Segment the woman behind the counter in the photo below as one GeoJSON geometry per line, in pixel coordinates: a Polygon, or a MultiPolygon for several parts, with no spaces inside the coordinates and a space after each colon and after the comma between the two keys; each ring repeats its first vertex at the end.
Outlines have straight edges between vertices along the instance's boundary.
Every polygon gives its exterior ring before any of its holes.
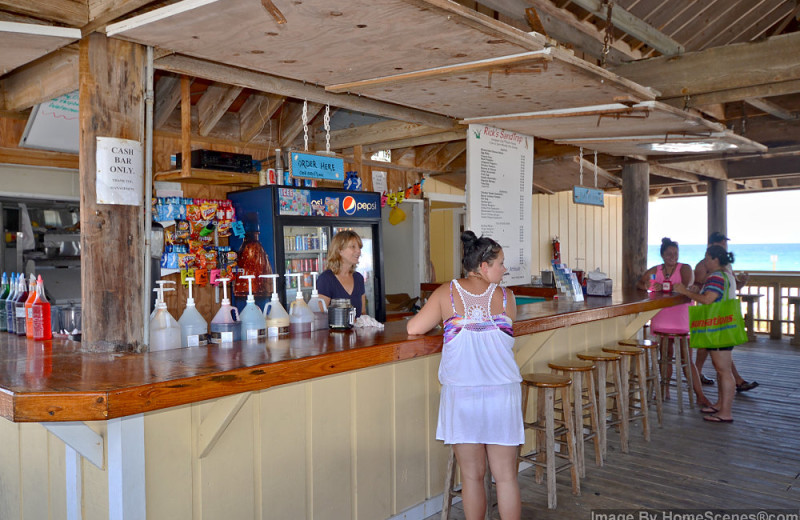
{"type": "Polygon", "coordinates": [[[360,316],[364,311],[366,304],[364,277],[355,270],[360,257],[363,244],[359,235],[352,230],[344,230],[337,233],[332,239],[328,250],[327,263],[327,268],[319,277],[317,281],[317,289],[321,298],[329,306],[331,299],[348,299],[356,311],[356,317],[360,316]]]}

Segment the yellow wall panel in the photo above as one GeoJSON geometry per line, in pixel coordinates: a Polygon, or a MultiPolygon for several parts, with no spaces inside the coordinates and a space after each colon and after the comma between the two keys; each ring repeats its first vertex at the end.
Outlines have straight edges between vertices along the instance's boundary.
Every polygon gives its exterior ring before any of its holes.
{"type": "Polygon", "coordinates": [[[350,394],[350,374],[313,380],[309,385],[311,400],[310,432],[311,452],[310,467],[314,469],[311,476],[312,484],[311,517],[317,520],[341,520],[353,517],[352,488],[352,469],[351,420],[352,408],[350,394]]]}
{"type": "MultiPolygon", "coordinates": [[[[101,519],[109,518],[108,483],[108,476],[107,471],[98,468],[84,459],[81,459],[81,469],[83,477],[83,508],[84,520],[93,519],[101,519]]],[[[104,438],[107,438],[107,426],[105,422],[101,421],[85,423],[104,438]]],[[[104,458],[107,462],[108,456],[107,443],[106,442],[104,458]]]]}
{"type": "Polygon", "coordinates": [[[395,504],[396,512],[400,512],[419,503],[419,497],[425,497],[427,488],[426,481],[418,472],[427,466],[427,444],[429,440],[427,430],[427,374],[424,363],[419,363],[416,359],[393,364],[394,370],[395,430],[395,504]]]}
{"type": "Polygon", "coordinates": [[[307,399],[306,384],[293,384],[259,392],[258,404],[260,411],[261,480],[262,515],[259,517],[265,519],[273,518],[302,519],[309,517],[308,499],[310,495],[307,453],[307,399]]]}
{"type": "Polygon", "coordinates": [[[146,491],[148,520],[170,520],[178,518],[191,518],[193,493],[192,486],[192,463],[193,457],[191,419],[191,406],[187,405],[145,414],[145,444],[147,448],[145,455],[146,491]]]}
{"type": "Polygon", "coordinates": [[[47,439],[48,433],[41,425],[32,423],[20,424],[20,457],[24,460],[28,461],[32,464],[23,467],[21,474],[21,488],[23,503],[22,518],[48,518],[48,500],[43,500],[42,491],[48,489],[48,472],[43,470],[48,466],[47,439]]]}
{"type": "Polygon", "coordinates": [[[357,519],[387,518],[392,516],[393,472],[386,469],[393,467],[393,434],[394,424],[392,400],[393,394],[392,376],[393,370],[391,364],[370,370],[357,371],[353,376],[355,388],[353,394],[355,402],[354,407],[355,483],[357,519]]]}

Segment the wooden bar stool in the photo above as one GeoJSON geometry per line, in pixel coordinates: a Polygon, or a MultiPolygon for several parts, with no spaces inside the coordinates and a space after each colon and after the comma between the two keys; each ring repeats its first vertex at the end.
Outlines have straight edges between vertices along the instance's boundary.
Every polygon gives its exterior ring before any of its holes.
{"type": "Polygon", "coordinates": [[[588,351],[582,353],[578,353],[577,357],[582,360],[595,362],[595,376],[597,399],[597,412],[600,423],[599,438],[603,460],[607,455],[607,431],[610,426],[618,425],[620,430],[621,451],[628,452],[627,412],[622,402],[619,390],[621,386],[621,355],[598,351],[588,351]],[[613,406],[610,418],[607,408],[608,399],[613,399],[613,406]],[[612,380],[608,378],[610,373],[612,380]]]}
{"type": "Polygon", "coordinates": [[[659,426],[663,426],[663,399],[660,378],[660,371],[658,358],[659,354],[659,348],[657,344],[649,340],[620,340],[619,344],[625,346],[633,346],[641,348],[645,350],[646,377],[648,405],[654,400],[656,408],[658,422],[659,426]]]}
{"type": "MultiPolygon", "coordinates": [[[[449,520],[452,503],[454,497],[462,497],[461,491],[455,489],[457,467],[458,469],[457,461],[453,447],[451,445],[448,459],[443,497],[443,505],[440,520],[449,520]]],[[[486,496],[486,502],[487,506],[485,514],[484,520],[490,520],[490,514],[493,506],[492,497],[492,480],[487,457],[486,466],[486,470],[484,480],[484,489],[486,496]]]]}
{"type": "Polygon", "coordinates": [[[622,359],[621,381],[624,407],[628,414],[627,419],[630,423],[639,419],[642,423],[644,440],[649,442],[650,437],[646,391],[646,374],[644,350],[637,347],[618,345],[601,348],[603,351],[621,355],[622,359]],[[631,382],[631,370],[634,375],[633,386],[631,382]],[[636,402],[639,405],[637,409],[636,402]]]}
{"type": "Polygon", "coordinates": [[[694,409],[693,377],[691,355],[689,348],[689,333],[674,333],[654,332],[659,339],[660,349],[660,357],[662,396],[666,396],[672,379],[667,376],[668,372],[667,368],[674,363],[674,367],[678,405],[678,412],[683,414],[683,380],[681,374],[685,376],[688,387],[687,393],[690,407],[694,409]],[[674,345],[674,354],[670,358],[668,349],[670,344],[674,345]]]}
{"type": "Polygon", "coordinates": [[[547,363],[553,374],[569,375],[572,379],[573,397],[572,404],[574,412],[574,424],[576,439],[577,460],[581,477],[585,477],[585,464],[584,441],[593,439],[596,463],[599,467],[603,465],[602,450],[600,444],[597,408],[597,402],[594,373],[595,365],[592,361],[576,359],[563,359],[547,363]],[[589,422],[589,427],[586,431],[585,421],[588,416],[589,422]]]}
{"type": "Polygon", "coordinates": [[[566,376],[551,374],[536,373],[523,375],[522,388],[522,397],[523,419],[527,406],[528,396],[531,389],[537,389],[537,412],[533,422],[524,422],[524,427],[535,431],[535,446],[532,452],[523,456],[518,448],[518,462],[523,461],[530,463],[536,468],[536,481],[541,484],[543,467],[546,472],[549,509],[555,509],[557,504],[556,495],[556,473],[567,469],[571,469],[572,491],[574,495],[580,495],[580,479],[575,451],[575,433],[572,423],[573,414],[569,397],[571,378],[566,376]],[[555,419],[555,390],[560,390],[563,411],[561,422],[555,419]],[[555,443],[558,438],[565,439],[567,455],[561,449],[559,453],[555,453],[555,443]],[[556,457],[564,458],[568,461],[556,467],[556,457]]]}

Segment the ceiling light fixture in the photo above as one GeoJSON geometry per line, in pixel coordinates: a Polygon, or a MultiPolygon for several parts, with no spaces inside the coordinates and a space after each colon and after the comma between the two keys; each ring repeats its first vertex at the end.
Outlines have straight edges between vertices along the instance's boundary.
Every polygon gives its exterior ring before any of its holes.
{"type": "Polygon", "coordinates": [[[738,145],[732,143],[721,141],[700,141],[696,142],[668,142],[646,143],[641,143],[636,146],[653,151],[672,153],[696,153],[722,151],[738,149],[738,145]]]}

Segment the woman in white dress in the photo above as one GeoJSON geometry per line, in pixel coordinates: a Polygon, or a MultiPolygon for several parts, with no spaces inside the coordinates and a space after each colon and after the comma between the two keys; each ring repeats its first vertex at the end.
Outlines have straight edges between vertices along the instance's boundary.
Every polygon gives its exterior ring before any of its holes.
{"type": "Polygon", "coordinates": [[[444,321],[444,343],[438,377],[442,385],[436,438],[453,446],[461,471],[463,506],[467,520],[483,519],[486,508],[483,484],[487,458],[497,486],[498,509],[502,520],[518,520],[522,512],[517,475],[517,449],[524,441],[521,402],[521,376],[513,354],[514,341],[512,327],[516,312],[514,296],[510,291],[498,286],[507,270],[504,265],[504,254],[499,244],[488,237],[477,237],[471,230],[461,234],[464,253],[462,264],[467,276],[437,288],[417,315],[409,320],[407,330],[409,334],[424,334],[444,321]]]}

